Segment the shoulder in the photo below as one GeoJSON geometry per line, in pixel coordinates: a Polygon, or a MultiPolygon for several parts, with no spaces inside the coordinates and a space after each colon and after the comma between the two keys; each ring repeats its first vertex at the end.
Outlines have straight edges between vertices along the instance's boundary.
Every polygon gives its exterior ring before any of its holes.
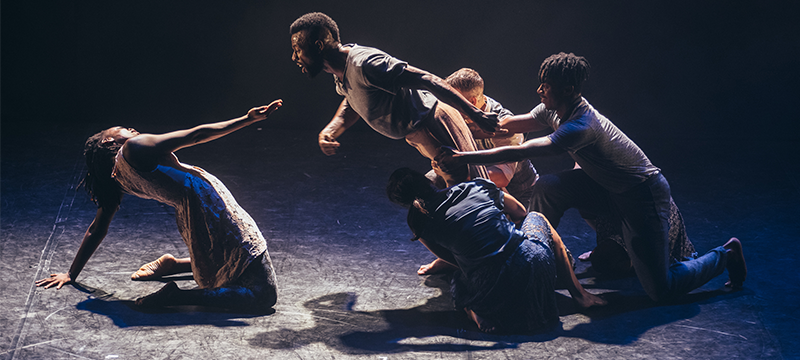
{"type": "Polygon", "coordinates": [[[355,46],[350,52],[348,56],[348,69],[358,69],[354,71],[348,70],[348,76],[352,79],[356,79],[356,82],[378,87],[384,89],[389,89],[393,88],[395,81],[405,70],[408,64],[378,49],[361,46],[355,46]]]}
{"type": "Polygon", "coordinates": [[[361,66],[365,65],[368,66],[375,66],[383,62],[393,61],[399,61],[387,53],[379,49],[371,47],[352,44],[352,45],[348,54],[348,62],[361,66]]]}
{"type": "Polygon", "coordinates": [[[496,188],[496,186],[494,183],[487,179],[481,178],[480,177],[464,184],[473,183],[474,188],[475,187],[486,188],[496,188]]]}
{"type": "Polygon", "coordinates": [[[137,136],[127,140],[121,148],[122,154],[126,161],[134,168],[140,171],[150,171],[156,167],[158,155],[155,144],[156,138],[155,140],[156,135],[148,134],[141,134],[137,136]]]}
{"type": "Polygon", "coordinates": [[[471,181],[463,183],[461,184],[466,184],[467,189],[472,192],[479,193],[484,193],[487,197],[492,199],[497,198],[498,195],[503,192],[490,180],[482,178],[477,178],[471,181]]]}
{"type": "Polygon", "coordinates": [[[553,110],[547,110],[544,104],[540,103],[530,111],[530,115],[531,115],[533,119],[541,123],[549,126],[555,129],[558,118],[557,113],[553,110]]]}
{"type": "Polygon", "coordinates": [[[498,114],[500,117],[513,116],[513,113],[509,110],[503,107],[501,103],[494,99],[488,96],[484,95],[486,100],[487,108],[490,111],[498,114]]]}

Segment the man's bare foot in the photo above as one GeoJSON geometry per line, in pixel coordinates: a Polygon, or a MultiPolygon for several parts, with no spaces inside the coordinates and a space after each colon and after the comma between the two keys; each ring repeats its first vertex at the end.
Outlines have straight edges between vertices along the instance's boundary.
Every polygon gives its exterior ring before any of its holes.
{"type": "Polygon", "coordinates": [[[724,285],[734,288],[741,288],[746,278],[747,273],[747,269],[743,253],[742,244],[737,238],[733,237],[725,244],[722,246],[729,251],[728,252],[727,268],[729,276],[729,281],[724,285]]]}
{"type": "Polygon", "coordinates": [[[579,293],[581,294],[576,296],[572,295],[573,299],[581,309],[586,309],[595,306],[603,306],[607,305],[607,301],[596,295],[592,294],[584,290],[579,293]]]}
{"type": "Polygon", "coordinates": [[[493,333],[497,332],[497,328],[492,324],[483,318],[478,315],[473,311],[465,308],[465,311],[470,319],[473,320],[481,331],[487,333],[493,333]]]}
{"type": "Polygon", "coordinates": [[[148,307],[159,307],[172,305],[174,301],[170,301],[174,294],[176,294],[181,291],[175,282],[170,281],[158,291],[138,299],[134,302],[137,306],[148,307]]]}
{"type": "Polygon", "coordinates": [[[591,259],[592,251],[588,251],[578,256],[578,259],[582,261],[588,261],[591,259]]]}
{"type": "Polygon", "coordinates": [[[457,267],[439,258],[430,263],[426,265],[422,265],[417,271],[418,275],[429,275],[447,272],[456,270],[457,267]]]}
{"type": "Polygon", "coordinates": [[[170,254],[165,254],[155,261],[145,264],[137,271],[130,276],[132,280],[142,281],[160,278],[162,276],[174,274],[173,268],[177,262],[176,258],[170,254]]]}

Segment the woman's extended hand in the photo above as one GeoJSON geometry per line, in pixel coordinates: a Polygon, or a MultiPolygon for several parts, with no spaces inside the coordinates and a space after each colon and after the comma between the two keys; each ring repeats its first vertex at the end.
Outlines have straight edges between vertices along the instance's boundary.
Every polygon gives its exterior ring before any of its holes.
{"type": "Polygon", "coordinates": [[[273,112],[282,106],[282,100],[280,99],[274,101],[268,105],[254,108],[250,109],[247,114],[247,117],[253,120],[257,121],[261,121],[265,119],[273,112]]]}
{"type": "Polygon", "coordinates": [[[51,287],[56,286],[57,290],[61,288],[64,285],[72,282],[71,277],[66,273],[61,273],[57,274],[51,274],[49,278],[41,279],[35,282],[36,286],[44,286],[46,289],[51,287]]]}

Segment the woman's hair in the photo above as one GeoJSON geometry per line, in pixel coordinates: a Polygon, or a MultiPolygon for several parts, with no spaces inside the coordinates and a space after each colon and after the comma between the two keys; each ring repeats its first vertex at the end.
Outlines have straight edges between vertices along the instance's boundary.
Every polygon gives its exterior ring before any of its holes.
{"type": "Polygon", "coordinates": [[[418,240],[424,228],[429,224],[431,220],[425,206],[425,199],[432,195],[436,192],[430,180],[422,174],[409,168],[401,168],[396,170],[391,174],[387,188],[387,194],[390,200],[393,202],[409,208],[407,219],[408,224],[414,236],[412,240],[418,240]]]}
{"type": "Polygon", "coordinates": [[[86,159],[87,170],[82,183],[93,202],[99,207],[110,210],[115,210],[120,204],[123,192],[115,180],[111,177],[115,162],[115,156],[122,145],[114,141],[104,143],[105,131],[102,131],[89,137],[85,143],[84,150],[84,155],[86,159]]]}
{"type": "Polygon", "coordinates": [[[432,218],[427,214],[422,212],[419,208],[413,206],[409,208],[407,216],[407,223],[414,236],[410,241],[415,241],[420,238],[425,228],[432,222],[432,218]]]}
{"type": "Polygon", "coordinates": [[[588,79],[590,66],[587,60],[583,57],[570,53],[561,52],[553,55],[545,59],[541,65],[538,73],[539,81],[543,83],[547,82],[554,85],[563,86],[573,86],[576,94],[580,94],[582,82],[588,79]]]}
{"type": "Polygon", "coordinates": [[[396,170],[391,174],[387,188],[387,195],[392,202],[399,204],[405,207],[409,207],[416,202],[425,198],[434,193],[435,191],[430,180],[422,174],[409,168],[401,168],[396,170]]]}

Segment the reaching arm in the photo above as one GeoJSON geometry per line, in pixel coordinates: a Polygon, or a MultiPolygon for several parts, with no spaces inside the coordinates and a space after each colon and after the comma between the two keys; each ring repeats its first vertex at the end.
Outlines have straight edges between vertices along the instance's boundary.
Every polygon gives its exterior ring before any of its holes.
{"type": "Polygon", "coordinates": [[[333,118],[325,128],[320,132],[318,140],[321,149],[324,154],[329,156],[335,154],[341,143],[335,140],[346,130],[357,122],[361,118],[349,105],[346,99],[344,99],[337,110],[333,118]]]}
{"type": "Polygon", "coordinates": [[[493,113],[485,113],[473,105],[457,91],[451,87],[441,78],[428,72],[409,65],[408,65],[397,79],[399,86],[404,87],[428,90],[440,100],[450,105],[465,114],[484,130],[490,132],[506,132],[498,127],[498,115],[493,113]]]}
{"type": "Polygon", "coordinates": [[[446,148],[444,152],[436,159],[437,164],[446,171],[450,169],[455,169],[466,164],[491,164],[520,161],[534,157],[560,154],[566,151],[551,142],[549,137],[545,136],[530,140],[520,145],[499,147],[490,149],[477,151],[461,152],[446,148]]]}
{"type": "Polygon", "coordinates": [[[36,281],[36,286],[44,286],[46,289],[55,286],[58,290],[64,285],[72,282],[75,280],[106,235],[111,221],[117,209],[111,210],[107,210],[99,207],[95,218],[87,230],[77,253],[68,272],[64,273],[51,274],[50,277],[36,281]]]}
{"type": "Polygon", "coordinates": [[[131,138],[123,148],[123,153],[128,161],[139,170],[152,170],[162,156],[181,149],[217,139],[256,122],[264,120],[273,112],[282,105],[282,100],[276,100],[268,105],[250,109],[245,116],[225,121],[200,125],[190,129],[180,130],[162,134],[144,134],[131,138]]]}
{"type": "Polygon", "coordinates": [[[499,125],[502,128],[508,130],[509,133],[523,133],[546,130],[546,129],[550,128],[535,119],[530,112],[523,114],[505,117],[500,120],[499,125]]]}

